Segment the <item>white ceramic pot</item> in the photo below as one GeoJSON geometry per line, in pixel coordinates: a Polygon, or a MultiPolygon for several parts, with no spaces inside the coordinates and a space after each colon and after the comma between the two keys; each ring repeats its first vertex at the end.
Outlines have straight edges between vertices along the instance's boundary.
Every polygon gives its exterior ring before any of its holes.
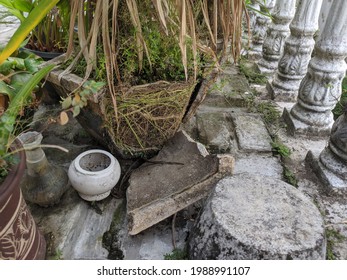
{"type": "Polygon", "coordinates": [[[110,193],[112,189],[117,183],[120,177],[121,171],[119,163],[115,157],[107,151],[95,149],[86,151],[77,156],[74,161],[70,165],[68,175],[70,181],[73,188],[77,190],[79,194],[84,200],[91,201],[97,201],[106,198],[110,193]]]}

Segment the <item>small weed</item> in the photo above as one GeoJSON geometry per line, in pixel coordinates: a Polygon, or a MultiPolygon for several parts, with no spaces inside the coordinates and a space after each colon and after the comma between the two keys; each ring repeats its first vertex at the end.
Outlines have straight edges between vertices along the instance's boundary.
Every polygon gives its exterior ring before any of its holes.
{"type": "Polygon", "coordinates": [[[346,237],[341,234],[337,231],[333,229],[327,229],[326,232],[327,244],[326,259],[329,260],[335,260],[336,258],[336,257],[333,251],[333,248],[336,243],[340,243],[346,240],[346,237]]]}
{"type": "Polygon", "coordinates": [[[288,167],[284,166],[283,169],[283,176],[285,181],[290,184],[294,186],[295,187],[299,186],[298,185],[298,180],[291,170],[288,167]]]}
{"type": "Polygon", "coordinates": [[[275,154],[279,154],[281,157],[286,158],[290,156],[291,152],[290,148],[282,143],[277,139],[276,139],[272,142],[271,143],[272,149],[275,154]]]}
{"type": "Polygon", "coordinates": [[[51,256],[48,257],[49,260],[63,260],[63,254],[61,250],[60,249],[56,249],[55,253],[51,256]]]}
{"type": "Polygon", "coordinates": [[[241,73],[243,73],[249,82],[250,83],[263,85],[266,84],[267,80],[267,79],[266,75],[259,73],[254,69],[253,68],[246,65],[246,61],[244,60],[240,60],[239,67],[241,73]]]}
{"type": "Polygon", "coordinates": [[[122,227],[123,220],[125,208],[124,210],[125,205],[122,201],[118,206],[114,212],[112,221],[110,227],[108,231],[104,232],[102,239],[102,243],[103,247],[107,249],[109,253],[107,258],[113,260],[120,260],[124,259],[124,254],[121,248],[121,243],[119,239],[119,233],[122,227]]]}
{"type": "Polygon", "coordinates": [[[169,254],[165,254],[164,257],[165,260],[188,260],[188,255],[186,250],[179,249],[175,249],[169,254]]]}
{"type": "Polygon", "coordinates": [[[335,120],[341,115],[343,114],[347,105],[347,78],[344,78],[342,82],[342,94],[334,109],[332,110],[334,117],[335,120]]]}
{"type": "Polygon", "coordinates": [[[270,102],[262,102],[258,104],[257,103],[256,108],[257,112],[262,114],[264,122],[267,124],[265,125],[279,125],[280,117],[281,117],[280,113],[277,109],[275,105],[270,102]]]}
{"type": "Polygon", "coordinates": [[[222,92],[223,88],[227,85],[228,81],[227,79],[221,79],[220,81],[215,83],[211,86],[210,91],[217,91],[222,92]]]}

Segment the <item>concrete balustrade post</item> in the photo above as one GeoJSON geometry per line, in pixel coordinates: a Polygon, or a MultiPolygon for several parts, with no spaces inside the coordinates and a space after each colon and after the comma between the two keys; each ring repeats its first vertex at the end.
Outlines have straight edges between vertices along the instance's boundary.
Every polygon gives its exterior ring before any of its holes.
{"type": "Polygon", "coordinates": [[[300,134],[324,136],[329,134],[334,121],[332,111],[336,104],[339,100],[342,92],[341,84],[347,70],[345,59],[347,56],[347,1],[334,0],[331,6],[324,29],[317,40],[314,50],[315,56],[310,60],[307,72],[299,87],[299,92],[297,101],[290,112],[284,109],[284,118],[287,124],[288,131],[292,134],[300,134]]]}
{"type": "Polygon", "coordinates": [[[250,6],[252,9],[249,10],[249,15],[250,23],[249,21],[251,32],[254,28],[256,23],[257,14],[259,14],[254,10],[260,10],[260,6],[257,0],[252,0],[250,6]]]}
{"type": "Polygon", "coordinates": [[[286,38],[289,36],[290,32],[289,25],[293,18],[295,13],[295,6],[296,0],[277,0],[272,13],[273,20],[268,29],[266,37],[264,41],[262,52],[262,57],[258,63],[257,67],[260,73],[268,75],[272,75],[276,70],[278,66],[278,62],[283,52],[283,49],[286,38]]]}
{"type": "Polygon", "coordinates": [[[308,152],[306,159],[307,163],[311,166],[316,174],[323,183],[329,190],[333,190],[338,192],[347,190],[347,119],[347,114],[345,113],[338,118],[335,122],[332,128],[328,146],[321,152],[318,158],[315,157],[312,151],[308,152]]]}
{"type": "Polygon", "coordinates": [[[318,29],[319,16],[322,4],[322,0],[318,0],[314,1],[310,0],[298,0],[297,7],[294,18],[290,25],[290,35],[285,42],[283,54],[278,64],[278,68],[274,76],[273,80],[268,82],[267,88],[273,100],[280,101],[295,102],[297,99],[300,83],[307,72],[307,69],[315,43],[313,36],[318,29]]]}
{"type": "MultiPolygon", "coordinates": [[[[249,58],[256,59],[260,59],[262,56],[262,49],[267,30],[268,27],[271,22],[271,18],[268,16],[258,13],[256,19],[256,21],[254,27],[252,31],[252,43],[250,51],[248,53],[249,58]]],[[[266,0],[263,2],[264,1],[259,2],[260,6],[260,11],[263,13],[271,13],[271,12],[275,5],[276,1],[277,0],[266,0]]]]}

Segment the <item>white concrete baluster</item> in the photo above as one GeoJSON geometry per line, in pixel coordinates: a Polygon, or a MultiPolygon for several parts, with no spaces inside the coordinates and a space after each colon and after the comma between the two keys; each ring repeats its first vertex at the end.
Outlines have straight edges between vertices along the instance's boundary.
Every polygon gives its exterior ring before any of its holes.
{"type": "Polygon", "coordinates": [[[257,0],[252,0],[250,6],[252,9],[249,10],[249,14],[250,22],[249,21],[251,31],[253,30],[256,23],[256,19],[258,14],[256,11],[253,10],[260,10],[260,6],[257,0]]]}
{"type": "MultiPolygon", "coordinates": [[[[321,8],[318,23],[319,28],[318,30],[318,34],[320,34],[323,29],[325,25],[330,8],[333,1],[331,0],[324,0],[321,6],[321,8]]],[[[315,2],[314,0],[313,2],[315,2]]]]}
{"type": "Polygon", "coordinates": [[[294,18],[290,25],[291,34],[287,39],[284,45],[284,52],[278,64],[278,68],[274,75],[274,79],[267,84],[267,88],[272,98],[278,101],[287,101],[294,102],[296,101],[301,80],[302,80],[307,72],[307,69],[315,42],[313,37],[318,28],[318,21],[322,4],[322,0],[299,0],[294,18]]]}
{"type": "MultiPolygon", "coordinates": [[[[252,32],[252,45],[250,50],[248,53],[249,57],[253,59],[260,59],[262,55],[262,48],[268,27],[271,22],[271,18],[260,13],[258,13],[256,19],[256,20],[253,31],[252,32]]],[[[264,13],[266,13],[271,12],[275,5],[276,0],[266,0],[264,1],[257,1],[260,5],[260,11],[264,13]]]]}
{"type": "Polygon", "coordinates": [[[332,128],[328,146],[321,152],[318,159],[316,159],[312,151],[309,152],[306,159],[313,169],[316,174],[321,180],[322,183],[330,189],[333,189],[337,191],[343,189],[347,190],[347,121],[347,117],[346,112],[336,120],[332,128]]]}
{"type": "Polygon", "coordinates": [[[314,50],[315,55],[310,61],[307,73],[301,83],[299,89],[298,100],[290,112],[284,110],[284,117],[289,131],[293,134],[298,133],[298,134],[317,135],[321,136],[329,134],[334,121],[332,111],[338,101],[342,93],[341,84],[346,72],[346,64],[345,59],[347,55],[347,1],[334,0],[330,9],[325,26],[317,41],[314,50]]]}
{"type": "Polygon", "coordinates": [[[259,71],[264,74],[268,75],[272,75],[276,70],[278,66],[278,62],[283,52],[283,49],[286,38],[289,36],[290,32],[289,25],[293,18],[295,13],[295,6],[296,0],[277,0],[272,13],[273,20],[268,29],[266,37],[264,41],[262,52],[262,57],[257,66],[259,71]]]}

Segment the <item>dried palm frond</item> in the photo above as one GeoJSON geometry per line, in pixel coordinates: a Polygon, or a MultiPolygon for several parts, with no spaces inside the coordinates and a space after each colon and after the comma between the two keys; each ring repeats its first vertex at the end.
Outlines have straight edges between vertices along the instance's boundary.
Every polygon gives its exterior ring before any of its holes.
{"type": "Polygon", "coordinates": [[[187,47],[186,43],[187,31],[187,23],[186,4],[186,0],[182,0],[184,1],[176,1],[176,2],[179,8],[180,15],[179,20],[180,18],[180,26],[179,45],[181,50],[182,58],[182,63],[183,65],[186,78],[186,80],[188,75],[187,64],[187,47]]]}
{"type": "MultiPolygon", "coordinates": [[[[245,5],[245,0],[213,0],[214,1],[202,0],[197,1],[191,0],[144,0],[145,5],[152,5],[156,14],[157,21],[165,35],[177,37],[182,56],[182,64],[187,79],[188,79],[187,50],[188,40],[194,59],[197,56],[197,50],[210,50],[207,45],[203,43],[196,29],[197,17],[197,13],[202,13],[204,24],[210,38],[211,49],[216,53],[217,49],[217,38],[223,39],[223,53],[227,50],[228,44],[231,44],[231,53],[235,61],[238,59],[241,48],[242,14],[247,13],[245,5]]],[[[117,48],[119,45],[119,28],[123,27],[119,23],[119,0],[106,0],[107,5],[100,3],[106,1],[94,0],[74,0],[71,5],[73,18],[77,15],[78,27],[78,34],[81,50],[87,62],[87,76],[95,65],[96,58],[96,44],[102,42],[104,48],[109,48],[105,52],[107,64],[108,72],[116,76],[119,81],[121,80],[117,59],[119,52],[117,48]],[[107,30],[99,31],[101,22],[106,26],[106,17],[109,21],[107,30]],[[86,11],[86,7],[94,7],[95,9],[93,13],[86,11]],[[109,37],[109,39],[99,39],[100,32],[102,37],[109,37]],[[92,15],[92,19],[86,19],[86,15],[92,15]],[[91,26],[88,31],[87,26],[91,26]],[[108,6],[108,12],[105,10],[108,6]]],[[[152,67],[150,52],[147,47],[143,32],[143,24],[147,24],[147,22],[141,22],[141,15],[142,11],[138,9],[140,1],[136,0],[126,0],[125,3],[131,23],[135,30],[137,55],[139,68],[142,69],[145,57],[148,62],[149,67],[152,67]]],[[[75,25],[73,20],[71,22],[70,39],[72,38],[75,25]]],[[[194,60],[194,76],[197,77],[197,61],[194,60]]],[[[70,42],[68,54],[71,54],[71,45],[72,39],[70,42]]],[[[109,79],[109,83],[114,82],[109,79]]]]}
{"type": "MultiPolygon", "coordinates": [[[[104,54],[107,59],[105,61],[107,84],[110,92],[116,120],[118,119],[117,105],[116,98],[115,99],[116,94],[113,80],[114,74],[114,69],[115,61],[114,63],[115,58],[112,52],[112,47],[111,42],[112,38],[108,35],[109,25],[109,19],[108,15],[110,8],[111,3],[107,0],[108,1],[103,1],[102,10],[102,38],[104,54]]],[[[118,5],[118,1],[116,1],[113,5],[118,5]]]]}
{"type": "Polygon", "coordinates": [[[169,34],[166,21],[168,14],[168,6],[167,1],[157,0],[152,0],[154,6],[157,12],[160,22],[161,25],[166,35],[168,36],[169,34]]]}
{"type": "MultiPolygon", "coordinates": [[[[234,62],[238,59],[241,49],[242,14],[246,12],[244,0],[127,0],[123,1],[115,0],[73,0],[71,4],[70,41],[67,56],[71,55],[75,32],[76,19],[78,28],[77,33],[80,49],[72,63],[65,71],[70,71],[81,56],[86,61],[85,81],[93,70],[97,70],[98,60],[97,47],[103,46],[103,66],[105,70],[110,98],[113,111],[112,126],[117,127],[117,136],[128,133],[139,143],[144,143],[139,137],[151,131],[162,131],[161,125],[166,126],[162,122],[162,116],[156,115],[158,111],[151,104],[156,100],[161,113],[166,113],[178,119],[183,117],[178,112],[170,113],[170,104],[174,102],[174,93],[161,90],[162,82],[156,95],[148,95],[146,91],[153,88],[147,87],[145,91],[138,94],[130,93],[129,86],[124,80],[126,76],[124,72],[124,50],[128,45],[132,45],[130,52],[137,63],[136,71],[130,72],[135,76],[145,72],[144,68],[154,68],[155,59],[147,37],[154,33],[147,30],[155,26],[155,31],[175,42],[176,47],[180,53],[181,68],[184,73],[186,83],[195,84],[198,74],[199,53],[205,53],[214,60],[216,66],[218,66],[217,45],[217,39],[223,39],[223,54],[227,51],[229,43],[234,62]],[[125,104],[133,106],[132,112],[123,108],[125,104]],[[170,100],[163,106],[161,99],[170,100]],[[200,35],[202,25],[204,29],[204,35],[200,35]],[[210,40],[205,40],[207,35],[210,40]],[[210,41],[208,45],[205,41],[210,41]],[[139,103],[134,103],[136,99],[139,103]]],[[[162,63],[175,71],[178,68],[172,68],[172,63],[164,61],[162,63]]],[[[176,107],[182,110],[186,107],[176,107]]]]}

